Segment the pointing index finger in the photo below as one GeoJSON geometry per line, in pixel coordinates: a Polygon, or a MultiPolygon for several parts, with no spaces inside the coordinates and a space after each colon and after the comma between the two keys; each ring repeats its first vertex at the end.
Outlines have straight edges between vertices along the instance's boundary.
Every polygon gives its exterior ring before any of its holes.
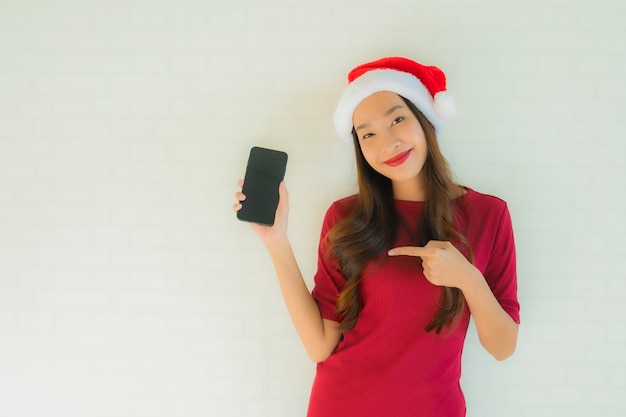
{"type": "Polygon", "coordinates": [[[432,252],[432,248],[422,247],[416,247],[407,246],[403,247],[397,247],[390,250],[389,249],[388,256],[407,256],[422,257],[429,256],[432,252]]]}

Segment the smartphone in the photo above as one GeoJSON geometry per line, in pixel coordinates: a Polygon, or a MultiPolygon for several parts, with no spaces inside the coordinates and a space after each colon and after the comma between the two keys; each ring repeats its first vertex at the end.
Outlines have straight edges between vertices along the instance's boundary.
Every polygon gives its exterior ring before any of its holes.
{"type": "Polygon", "coordinates": [[[256,146],[251,148],[247,164],[242,191],[246,198],[242,203],[242,207],[237,213],[237,218],[242,221],[257,223],[270,226],[274,224],[275,214],[279,199],[279,184],[284,178],[288,156],[285,152],[256,146]]]}

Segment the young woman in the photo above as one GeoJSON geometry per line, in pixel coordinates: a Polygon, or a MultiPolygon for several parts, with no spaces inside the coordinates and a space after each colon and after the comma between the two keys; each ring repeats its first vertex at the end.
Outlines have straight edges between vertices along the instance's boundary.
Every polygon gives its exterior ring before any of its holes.
{"type": "MultiPolygon", "coordinates": [[[[311,359],[318,364],[309,404],[308,416],[464,417],[466,403],[460,387],[461,355],[471,314],[483,347],[499,361],[513,355],[517,340],[519,317],[514,240],[510,215],[505,201],[453,183],[435,134],[455,109],[445,89],[445,75],[440,69],[403,58],[385,58],[359,66],[349,73],[349,83],[340,100],[333,120],[340,136],[354,144],[359,186],[359,194],[334,202],[327,212],[322,227],[315,287],[309,292],[293,254],[287,234],[288,194],[284,182],[280,187],[280,199],[274,227],[252,225],[271,255],[291,319],[311,359]]],[[[238,192],[235,199],[242,202],[246,196],[238,192]]]]}

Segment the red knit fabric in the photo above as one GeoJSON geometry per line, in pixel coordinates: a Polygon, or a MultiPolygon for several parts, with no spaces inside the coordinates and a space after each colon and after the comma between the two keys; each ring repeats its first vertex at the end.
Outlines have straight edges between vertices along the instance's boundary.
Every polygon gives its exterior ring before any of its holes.
{"type": "MultiPolygon", "coordinates": [[[[367,266],[361,288],[362,311],[353,330],[345,332],[334,353],[325,361],[318,364],[309,404],[308,417],[358,416],[363,417],[460,417],[465,415],[465,401],[460,385],[462,349],[470,317],[468,308],[459,317],[456,326],[437,335],[423,330],[437,312],[442,289],[429,283],[423,275],[419,258],[409,257],[389,257],[385,254],[367,266]]],[[[468,189],[468,193],[460,199],[461,207],[456,217],[458,227],[471,244],[477,266],[483,274],[502,307],[519,323],[519,306],[517,294],[515,250],[510,216],[505,201],[468,189]]],[[[336,263],[321,246],[313,294],[324,318],[339,321],[334,312],[336,299],[345,282],[336,263]]],[[[355,201],[354,196],[333,203],[326,215],[322,230],[322,236],[349,212],[355,201]]],[[[409,229],[416,229],[425,204],[418,202],[396,201],[396,208],[409,229]]],[[[416,245],[404,229],[399,235],[396,246],[416,245]]]]}

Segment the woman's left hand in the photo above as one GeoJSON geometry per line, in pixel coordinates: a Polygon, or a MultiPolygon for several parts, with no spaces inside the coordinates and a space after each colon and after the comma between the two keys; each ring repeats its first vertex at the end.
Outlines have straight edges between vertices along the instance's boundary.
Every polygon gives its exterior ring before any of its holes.
{"type": "Polygon", "coordinates": [[[470,279],[478,275],[482,277],[482,275],[475,266],[470,263],[465,257],[451,242],[445,241],[430,241],[423,247],[398,247],[391,249],[388,253],[389,256],[413,256],[421,258],[425,277],[433,284],[438,286],[455,287],[462,290],[468,284],[470,279]]]}

